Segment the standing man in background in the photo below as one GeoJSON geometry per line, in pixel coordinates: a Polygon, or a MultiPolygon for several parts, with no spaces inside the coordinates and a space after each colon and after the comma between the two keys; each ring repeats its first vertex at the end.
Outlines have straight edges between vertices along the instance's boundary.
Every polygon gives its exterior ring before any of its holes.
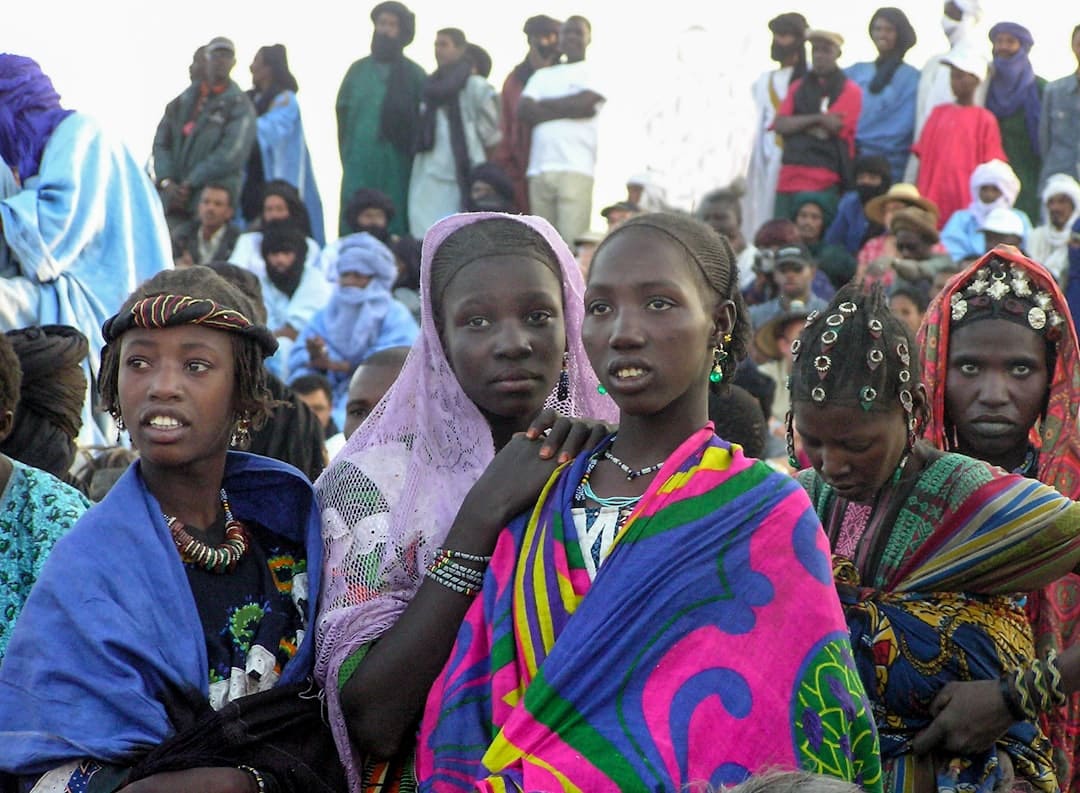
{"type": "Polygon", "coordinates": [[[216,37],[206,45],[206,73],[204,79],[193,84],[168,106],[156,132],[153,145],[154,174],[170,230],[194,218],[203,186],[212,182],[227,188],[233,201],[240,195],[244,169],[256,136],[256,118],[253,106],[244,92],[229,76],[235,64],[235,47],[229,38],[216,37]]]}
{"type": "Polygon", "coordinates": [[[502,138],[496,152],[495,161],[513,182],[517,211],[529,213],[528,191],[526,173],[529,160],[531,137],[531,128],[521,123],[518,116],[518,105],[525,86],[532,75],[539,69],[553,65],[559,58],[559,32],[562,25],[559,21],[545,15],[529,17],[524,26],[529,48],[525,59],[512,70],[503,83],[501,95],[501,122],[502,138]]]}
{"type": "Polygon", "coordinates": [[[374,6],[371,16],[374,27],[370,55],[353,63],[347,72],[339,90],[336,103],[339,149],[343,171],[338,232],[343,236],[351,233],[351,220],[344,214],[350,200],[359,188],[375,189],[387,194],[399,211],[391,222],[390,233],[403,234],[407,231],[407,198],[413,158],[413,148],[421,94],[426,75],[421,67],[403,55],[403,49],[413,41],[415,30],[415,16],[404,4],[390,0],[374,6]]]}
{"type": "Polygon", "coordinates": [[[605,99],[585,58],[586,50],[591,41],[591,25],[583,16],[572,16],[562,25],[559,46],[567,61],[537,71],[528,81],[518,106],[518,115],[522,122],[532,127],[530,158],[527,173],[530,210],[551,222],[569,245],[590,227],[599,124],[597,114],[605,99]]]}

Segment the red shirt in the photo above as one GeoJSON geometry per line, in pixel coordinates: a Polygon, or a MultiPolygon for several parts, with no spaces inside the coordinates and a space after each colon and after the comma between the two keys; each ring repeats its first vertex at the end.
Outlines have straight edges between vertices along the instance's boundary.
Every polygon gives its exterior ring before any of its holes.
{"type": "MultiPolygon", "coordinates": [[[[795,192],[824,190],[840,183],[841,175],[827,168],[802,165],[782,164],[777,185],[777,192],[791,193],[795,192]]],[[[855,159],[855,139],[857,122],[861,111],[862,91],[854,81],[846,79],[839,95],[827,108],[828,112],[836,113],[842,116],[843,126],[838,134],[839,138],[848,144],[850,158],[855,159]]],[[[804,80],[801,78],[792,82],[777,112],[777,118],[784,116],[794,116],[794,96],[804,80]]]]}

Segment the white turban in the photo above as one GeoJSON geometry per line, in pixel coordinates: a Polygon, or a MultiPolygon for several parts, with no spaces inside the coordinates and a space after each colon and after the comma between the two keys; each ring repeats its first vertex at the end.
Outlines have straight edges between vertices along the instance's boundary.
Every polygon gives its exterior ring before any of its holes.
{"type": "Polygon", "coordinates": [[[970,190],[973,200],[978,200],[979,188],[985,185],[993,185],[1001,191],[1009,207],[1013,206],[1021,188],[1021,182],[1009,164],[1003,160],[994,159],[977,166],[972,173],[970,181],[970,190]]]}
{"type": "Polygon", "coordinates": [[[1080,211],[1080,183],[1070,175],[1062,173],[1056,173],[1047,178],[1041,198],[1044,205],[1054,195],[1065,195],[1070,199],[1073,205],[1074,213],[1080,211]]]}

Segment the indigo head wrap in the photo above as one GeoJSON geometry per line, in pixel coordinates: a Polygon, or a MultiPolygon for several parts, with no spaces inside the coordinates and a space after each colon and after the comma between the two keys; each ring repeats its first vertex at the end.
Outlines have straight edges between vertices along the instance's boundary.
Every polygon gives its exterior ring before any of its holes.
{"type": "Polygon", "coordinates": [[[993,61],[993,73],[989,83],[985,106],[1000,120],[1024,109],[1025,125],[1031,141],[1033,151],[1038,152],[1038,123],[1041,104],[1036,77],[1028,55],[1034,44],[1032,35],[1027,28],[1013,22],[1001,22],[990,28],[989,37],[992,43],[998,34],[1009,34],[1018,39],[1021,45],[1019,52],[1010,57],[994,56],[993,61]]]}
{"type": "Polygon", "coordinates": [[[0,155],[10,166],[17,166],[21,180],[37,175],[39,169],[42,153],[53,131],[72,111],[60,107],[60,98],[49,79],[33,59],[13,54],[0,54],[0,155]]]}

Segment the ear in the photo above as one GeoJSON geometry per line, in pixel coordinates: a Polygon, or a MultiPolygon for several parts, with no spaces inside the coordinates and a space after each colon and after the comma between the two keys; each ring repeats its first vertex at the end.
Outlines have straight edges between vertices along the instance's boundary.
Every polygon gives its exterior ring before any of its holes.
{"type": "Polygon", "coordinates": [[[725,336],[732,333],[735,325],[736,317],[736,307],[734,302],[730,300],[719,300],[714,308],[713,313],[713,328],[711,340],[712,346],[719,346],[725,336]]]}
{"type": "Polygon", "coordinates": [[[13,429],[14,423],[14,412],[10,410],[7,410],[0,413],[0,443],[7,439],[13,429]]]}
{"type": "Polygon", "coordinates": [[[913,401],[912,414],[915,418],[918,428],[922,431],[929,425],[932,417],[931,405],[927,390],[924,384],[920,382],[911,390],[913,401]]]}

